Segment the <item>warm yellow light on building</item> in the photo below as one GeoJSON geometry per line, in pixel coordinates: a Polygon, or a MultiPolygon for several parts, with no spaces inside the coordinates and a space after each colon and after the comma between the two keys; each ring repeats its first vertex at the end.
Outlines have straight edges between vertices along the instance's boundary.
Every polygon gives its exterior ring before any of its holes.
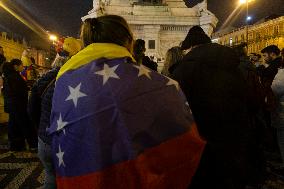
{"type": "Polygon", "coordinates": [[[268,20],[264,22],[258,23],[251,25],[250,26],[247,31],[247,27],[244,27],[233,30],[225,33],[219,34],[214,35],[215,39],[218,39],[218,43],[223,44],[221,45],[229,46],[233,45],[234,46],[246,42],[245,38],[248,33],[248,53],[256,53],[260,54],[262,49],[270,45],[275,45],[279,47],[280,49],[284,48],[284,16],[280,16],[280,17],[268,20]]]}

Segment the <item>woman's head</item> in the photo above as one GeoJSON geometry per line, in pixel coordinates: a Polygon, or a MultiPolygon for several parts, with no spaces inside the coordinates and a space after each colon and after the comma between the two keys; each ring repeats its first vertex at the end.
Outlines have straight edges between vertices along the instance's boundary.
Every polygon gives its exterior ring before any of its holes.
{"type": "Polygon", "coordinates": [[[30,57],[31,55],[30,49],[25,49],[22,54],[22,56],[25,56],[30,57]]]}
{"type": "Polygon", "coordinates": [[[6,77],[11,74],[16,72],[19,72],[23,71],[23,66],[21,60],[17,59],[14,59],[9,62],[5,62],[3,66],[3,73],[5,77],[6,77]]]}
{"type": "Polygon", "coordinates": [[[165,61],[163,72],[163,74],[168,75],[170,74],[170,71],[169,70],[173,65],[178,63],[182,61],[183,55],[183,51],[182,53],[181,47],[173,47],[167,51],[165,61]]]}
{"type": "Polygon", "coordinates": [[[138,39],[134,42],[133,49],[133,53],[134,57],[138,63],[142,63],[142,60],[145,55],[146,48],[145,47],[145,41],[142,39],[138,39]]]}
{"type": "Polygon", "coordinates": [[[84,46],[87,46],[93,43],[112,43],[125,47],[131,52],[133,51],[133,35],[125,19],[119,16],[113,15],[107,15],[105,16],[100,16],[102,17],[88,19],[83,22],[81,30],[81,38],[84,44],[84,46]]]}
{"type": "Polygon", "coordinates": [[[12,59],[10,62],[10,63],[13,67],[15,71],[20,72],[22,72],[24,69],[22,61],[18,59],[12,59]]]}
{"type": "Polygon", "coordinates": [[[247,55],[247,43],[241,43],[241,44],[234,46],[233,49],[239,57],[246,57],[247,55]]]}

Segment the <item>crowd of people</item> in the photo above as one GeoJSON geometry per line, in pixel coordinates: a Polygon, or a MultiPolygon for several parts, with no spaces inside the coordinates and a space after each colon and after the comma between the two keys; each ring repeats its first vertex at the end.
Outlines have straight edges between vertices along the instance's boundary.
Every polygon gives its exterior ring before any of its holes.
{"type": "Polygon", "coordinates": [[[166,54],[164,66],[161,74],[157,72],[157,64],[146,55],[145,41],[141,39],[134,40],[132,32],[127,23],[121,16],[108,15],[85,20],[82,25],[80,40],[71,37],[65,38],[53,63],[51,70],[35,81],[30,89],[27,84],[27,75],[22,74],[31,64],[22,65],[25,60],[14,59],[7,63],[0,47],[1,71],[4,83],[3,87],[5,110],[9,115],[9,140],[10,150],[17,151],[25,150],[27,144],[31,150],[36,150],[45,170],[45,189],[58,188],[181,188],[200,189],[207,188],[230,189],[261,188],[267,176],[266,164],[278,162],[274,171],[284,174],[284,51],[273,45],[266,47],[261,51],[262,55],[255,53],[247,54],[247,44],[244,43],[234,47],[227,47],[213,42],[200,26],[193,26],[180,46],[170,48],[166,54]]]}

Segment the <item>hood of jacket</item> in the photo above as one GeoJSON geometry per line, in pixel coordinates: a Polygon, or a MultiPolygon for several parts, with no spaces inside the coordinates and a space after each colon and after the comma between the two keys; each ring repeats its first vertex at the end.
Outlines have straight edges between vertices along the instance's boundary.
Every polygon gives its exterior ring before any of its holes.
{"type": "Polygon", "coordinates": [[[240,60],[236,53],[235,53],[233,49],[214,43],[209,43],[211,44],[207,44],[201,45],[193,49],[185,56],[184,61],[197,61],[201,64],[205,64],[210,67],[214,68],[223,69],[235,69],[239,66],[240,62],[240,60]]]}

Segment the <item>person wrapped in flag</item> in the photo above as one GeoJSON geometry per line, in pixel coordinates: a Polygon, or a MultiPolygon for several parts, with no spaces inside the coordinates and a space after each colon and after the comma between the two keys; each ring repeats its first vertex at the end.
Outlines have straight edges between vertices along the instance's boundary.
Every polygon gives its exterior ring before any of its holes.
{"type": "Polygon", "coordinates": [[[61,189],[92,189],[133,188],[154,189],[173,188],[177,189],[187,188],[198,166],[205,143],[199,136],[187,102],[177,82],[150,70],[143,66],[136,63],[132,55],[133,35],[127,23],[121,16],[108,15],[96,18],[88,19],[82,25],[81,37],[84,43],[85,48],[69,60],[60,70],[58,74],[53,99],[51,117],[51,126],[48,131],[52,137],[52,148],[53,160],[56,171],[57,187],[61,189]]]}

